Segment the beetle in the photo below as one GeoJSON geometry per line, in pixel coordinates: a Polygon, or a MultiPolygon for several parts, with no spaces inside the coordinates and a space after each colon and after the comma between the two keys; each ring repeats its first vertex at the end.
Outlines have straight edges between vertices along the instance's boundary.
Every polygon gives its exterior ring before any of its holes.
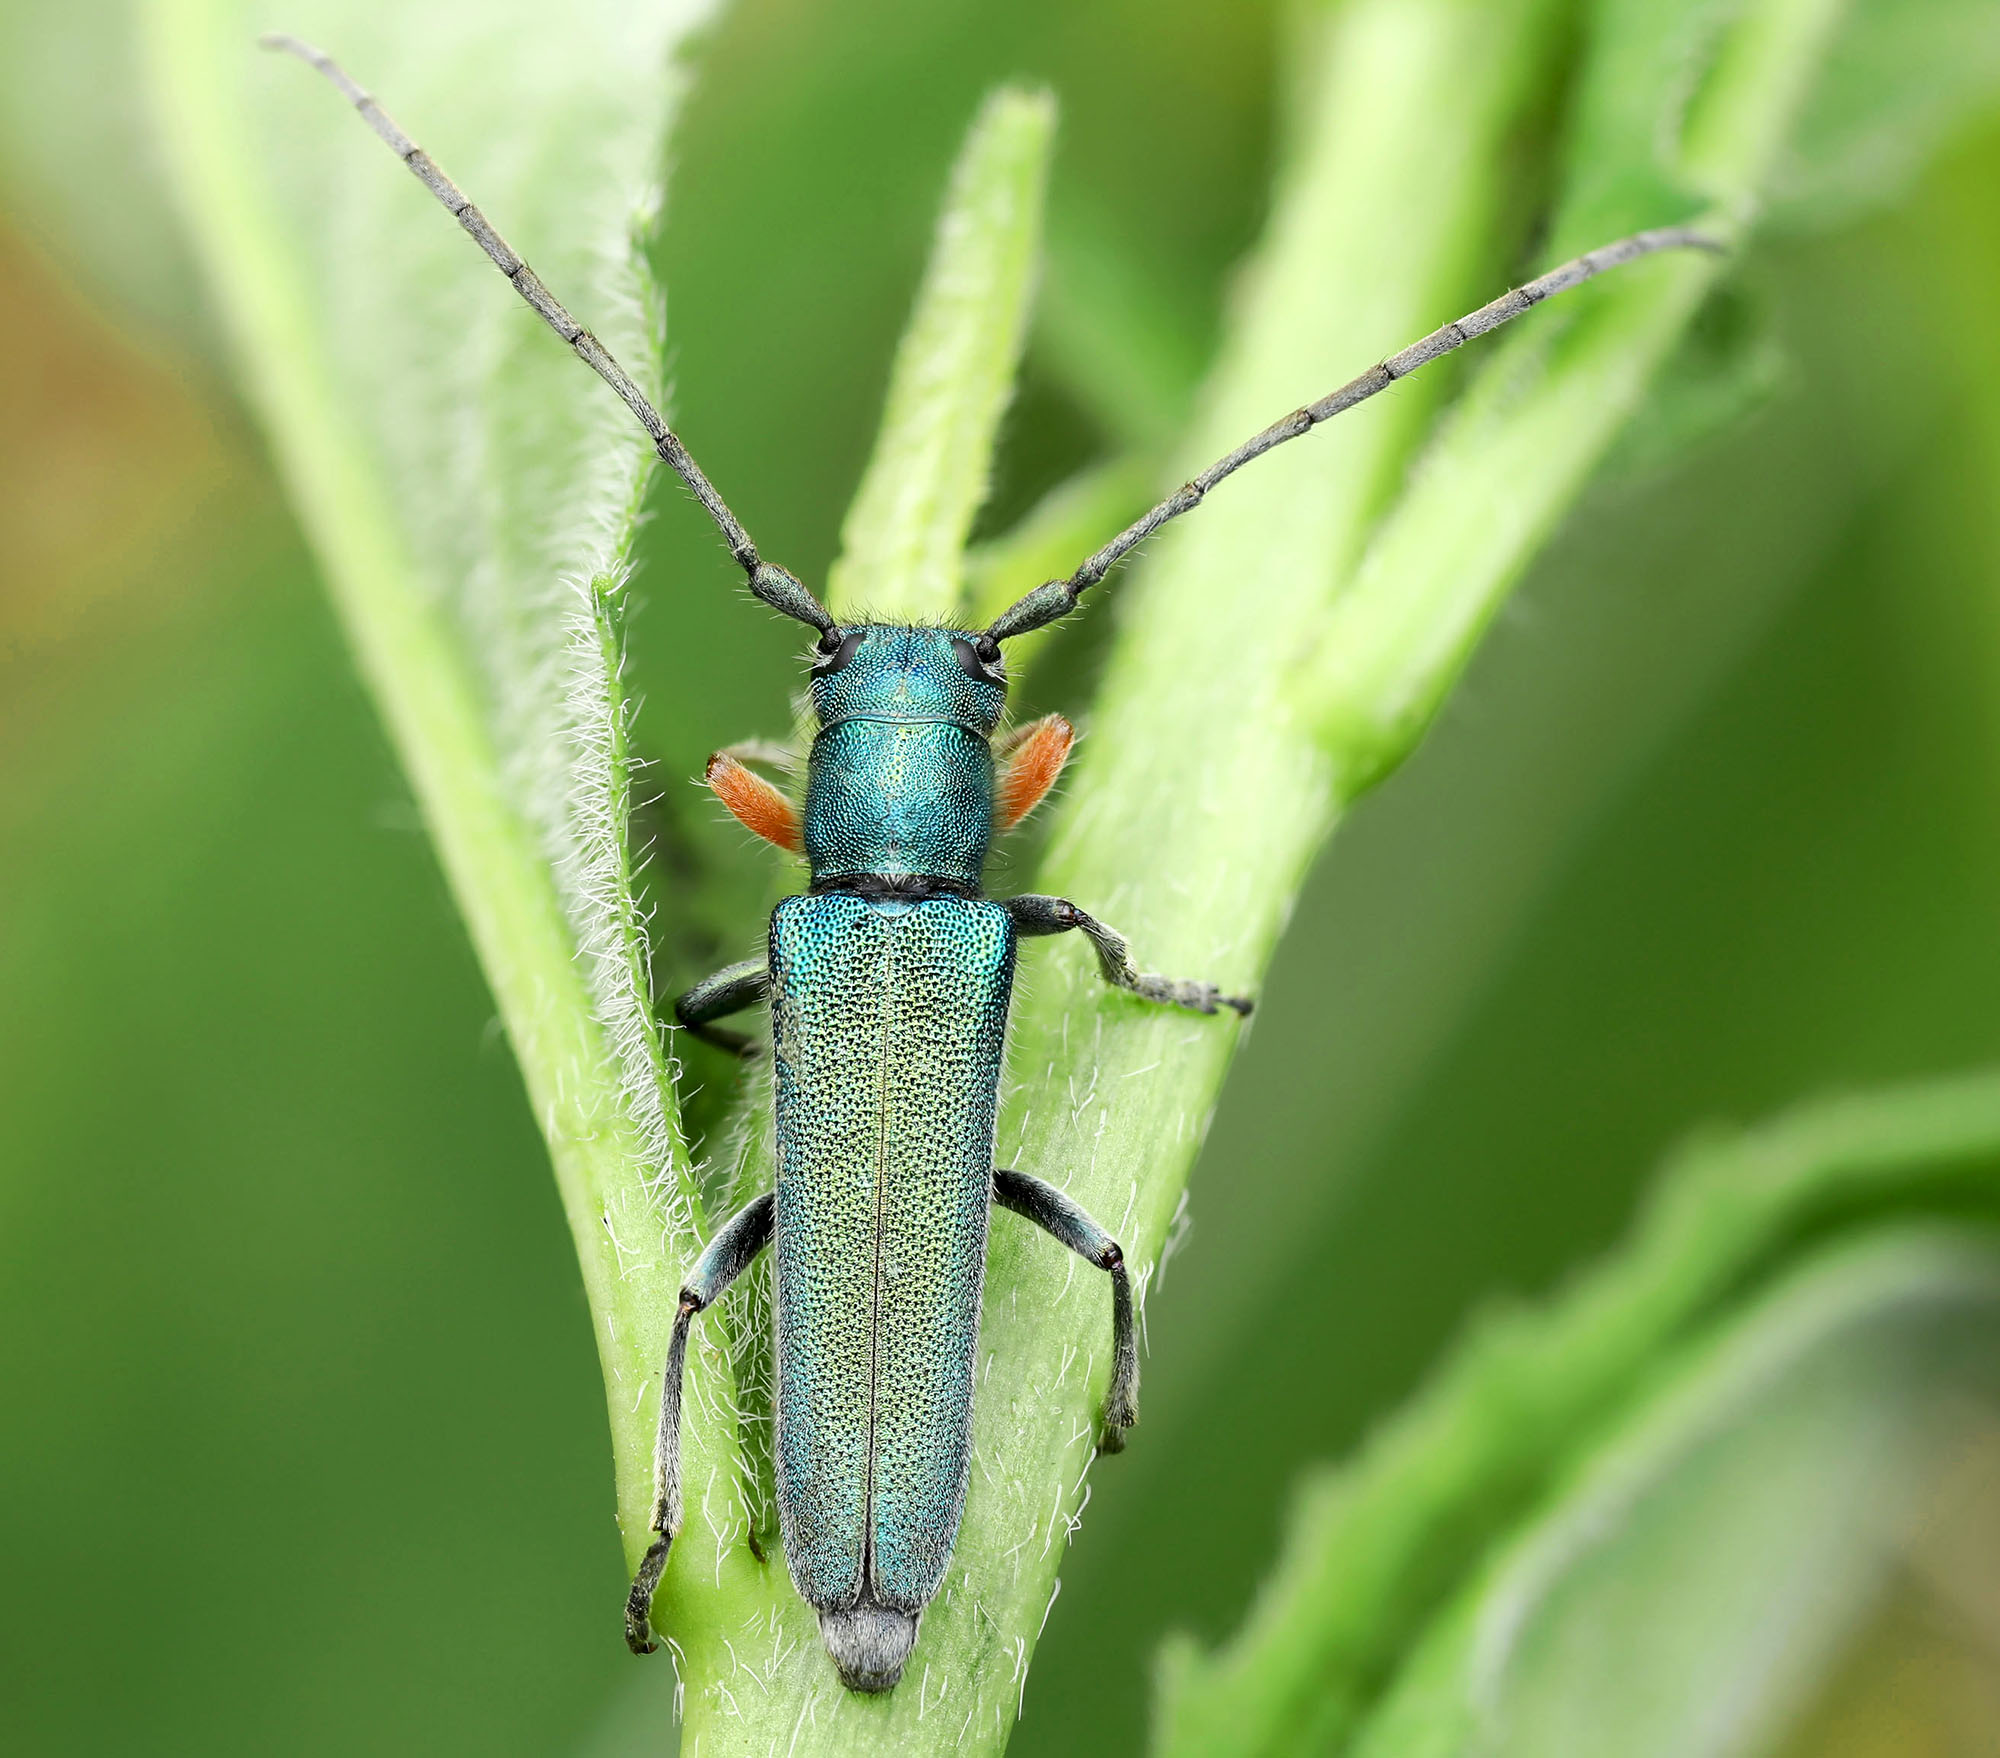
{"type": "Polygon", "coordinates": [[[1076,931],[1092,945],[1103,980],[1145,1003],[1248,1016],[1251,1000],[1140,970],[1118,932],[1063,897],[986,897],[983,872],[993,834],[1019,823],[1056,783],[1073,738],[1057,715],[1000,737],[1008,686],[1003,643],[1066,618],[1124,557],[1243,465],[1376,394],[1425,364],[1606,270],[1667,248],[1721,248],[1693,227],[1643,231],[1572,260],[1443,327],[1261,431],[1178,489],[1064,577],[1031,590],[983,630],[835,620],[799,578],[766,560],[684,446],[606,349],[570,315],[460,190],[330,57],[291,36],[270,35],[262,43],[301,58],[330,80],[466,230],[533,309],[621,398],[716,526],[756,598],[814,631],[808,687],[815,718],[803,807],[749,766],[743,746],[711,758],[705,781],[745,827],[808,860],[809,889],[776,905],[764,956],[727,967],[680,996],[673,1011],[683,1029],[733,1051],[755,1047],[717,1021],[768,1000],[776,1109],[777,1183],[724,1224],[700,1255],[681,1290],[662,1380],[650,1542],[627,1597],[625,1634],[634,1653],[655,1649],[649,1610],[683,1517],[680,1453],[681,1390],[690,1325],[768,1245],[775,1253],[777,1498],[787,1565],[846,1687],[873,1694],[896,1686],[955,1546],[968,1480],[974,1375],[990,1213],[996,1204],[1032,1221],[1107,1275],[1112,1291],[1112,1366],[1098,1446],[1116,1452],[1137,1418],[1139,1376],[1131,1283],[1119,1242],[1053,1184],[994,1164],[999,1077],[1019,940],[1076,931]]]}

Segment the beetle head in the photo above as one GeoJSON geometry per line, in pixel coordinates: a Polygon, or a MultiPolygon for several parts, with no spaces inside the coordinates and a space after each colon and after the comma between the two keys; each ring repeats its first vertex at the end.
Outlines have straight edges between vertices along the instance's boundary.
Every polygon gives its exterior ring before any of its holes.
{"type": "Polygon", "coordinates": [[[880,624],[858,624],[828,629],[814,648],[811,671],[811,696],[822,727],[856,719],[945,722],[958,725],[983,737],[991,734],[1004,712],[1007,683],[1005,665],[996,642],[978,631],[880,624]]]}

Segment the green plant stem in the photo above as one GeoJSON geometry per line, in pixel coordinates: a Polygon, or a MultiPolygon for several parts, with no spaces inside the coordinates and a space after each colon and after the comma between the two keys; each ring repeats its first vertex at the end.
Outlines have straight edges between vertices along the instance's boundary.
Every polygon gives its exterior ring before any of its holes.
{"type": "Polygon", "coordinates": [[[827,604],[837,617],[921,620],[949,615],[959,607],[966,538],[987,490],[993,443],[1012,392],[1033,298],[1047,168],[1055,130],[1055,106],[1047,93],[1004,88],[988,98],[957,161],[921,289],[895,360],[877,444],[842,531],[842,552],[829,575],[827,604]]]}
{"type": "MultiPolygon", "coordinates": [[[[1597,297],[1506,338],[1393,512],[1377,531],[1353,584],[1337,603],[1290,689],[1303,715],[1317,717],[1342,798],[1351,798],[1396,767],[1434,716],[1494,614],[1632,412],[1725,265],[1722,255],[1682,251],[1596,289],[1597,297]]],[[[1746,9],[1727,39],[1685,130],[1683,169],[1690,187],[1711,205],[1703,228],[1731,249],[1742,244],[1777,152],[1842,11],[1840,0],[1769,0],[1746,9]]]]}

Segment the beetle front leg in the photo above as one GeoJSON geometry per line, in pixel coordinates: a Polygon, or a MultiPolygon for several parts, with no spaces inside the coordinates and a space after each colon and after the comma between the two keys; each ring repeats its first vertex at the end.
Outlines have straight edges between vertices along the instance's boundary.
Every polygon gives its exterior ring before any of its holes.
{"type": "Polygon", "coordinates": [[[1009,1169],[995,1169],[993,1198],[997,1204],[1037,1224],[1062,1244],[1109,1274],[1113,1292],[1113,1372],[1105,1406],[1100,1451],[1122,1451],[1127,1432],[1137,1421],[1139,1371],[1131,1284],[1120,1245],[1083,1209],[1057,1188],[1035,1177],[1009,1169]]]}
{"type": "Polygon", "coordinates": [[[655,1500],[650,1530],[655,1535],[640,1565],[627,1598],[626,1638],[634,1654],[652,1653],[658,1645],[650,1629],[650,1606],[681,1524],[680,1439],[683,1375],[688,1334],[693,1316],[713,1303],[768,1243],[773,1229],[774,1195],[767,1194],[752,1201],[716,1234],[702,1254],[682,1290],[662,1378],[660,1420],[655,1453],[655,1500]]]}
{"type": "Polygon", "coordinates": [[[1246,1017],[1254,1009],[1251,999],[1224,995],[1215,984],[1175,979],[1140,971],[1132,960],[1127,943],[1120,934],[1064,898],[1039,894],[1028,894],[1000,901],[1022,936],[1044,936],[1080,930],[1092,943],[1104,981],[1148,1001],[1179,1006],[1211,1016],[1224,1006],[1246,1017]]]}
{"type": "Polygon", "coordinates": [[[745,1034],[715,1028],[710,1022],[766,1000],[769,992],[769,974],[764,960],[750,959],[724,968],[695,985],[675,1001],[674,1014],[678,1024],[705,1042],[744,1057],[756,1054],[757,1042],[745,1034]]]}

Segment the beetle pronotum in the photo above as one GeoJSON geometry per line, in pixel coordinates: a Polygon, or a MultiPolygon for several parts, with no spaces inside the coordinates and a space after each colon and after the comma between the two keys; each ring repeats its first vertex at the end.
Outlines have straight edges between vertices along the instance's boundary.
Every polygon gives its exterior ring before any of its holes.
{"type": "Polygon", "coordinates": [[[1572,260],[1434,332],[1251,437],[1158,504],[1073,570],[1028,592],[981,631],[871,622],[840,626],[799,578],[762,558],[746,531],[644,394],[449,179],[333,60],[296,38],[273,34],[264,43],[302,58],[329,79],[469,233],[532,308],[618,394],[713,521],[756,598],[816,631],[809,685],[817,720],[803,808],[728,751],[710,761],[707,783],[749,829],[808,858],[811,886],[773,911],[766,954],[697,983],[674,1007],[682,1027],[732,1049],[745,1043],[713,1022],[762,1000],[772,1007],[778,1166],[775,1186],[717,1232],[685,1279],[663,1376],[651,1542],[627,1597],[627,1642],[651,1652],[650,1605],[681,1523],[680,1394],[689,1325],[769,1243],[776,1253],[777,1487],[786,1561],[845,1685],[873,1693],[897,1684],[955,1545],[967,1484],[974,1365],[990,1210],[995,1203],[1029,1219],[1110,1276],[1114,1360],[1099,1445],[1117,1451],[1137,1416],[1138,1367],[1130,1285],[1119,1243],[1054,1185],[993,1163],[998,1085],[1018,939],[1078,931],[1092,944],[1104,980],[1145,1002],[1248,1015],[1249,1000],[1139,970],[1119,933],[1066,899],[1038,894],[988,900],[981,885],[991,834],[1021,820],[1054,784],[1070,748],[1070,727],[1055,715],[996,742],[1008,686],[1001,644],[1067,616],[1122,558],[1241,467],[1554,295],[1654,251],[1718,246],[1689,227],[1643,231],[1572,260]]]}

